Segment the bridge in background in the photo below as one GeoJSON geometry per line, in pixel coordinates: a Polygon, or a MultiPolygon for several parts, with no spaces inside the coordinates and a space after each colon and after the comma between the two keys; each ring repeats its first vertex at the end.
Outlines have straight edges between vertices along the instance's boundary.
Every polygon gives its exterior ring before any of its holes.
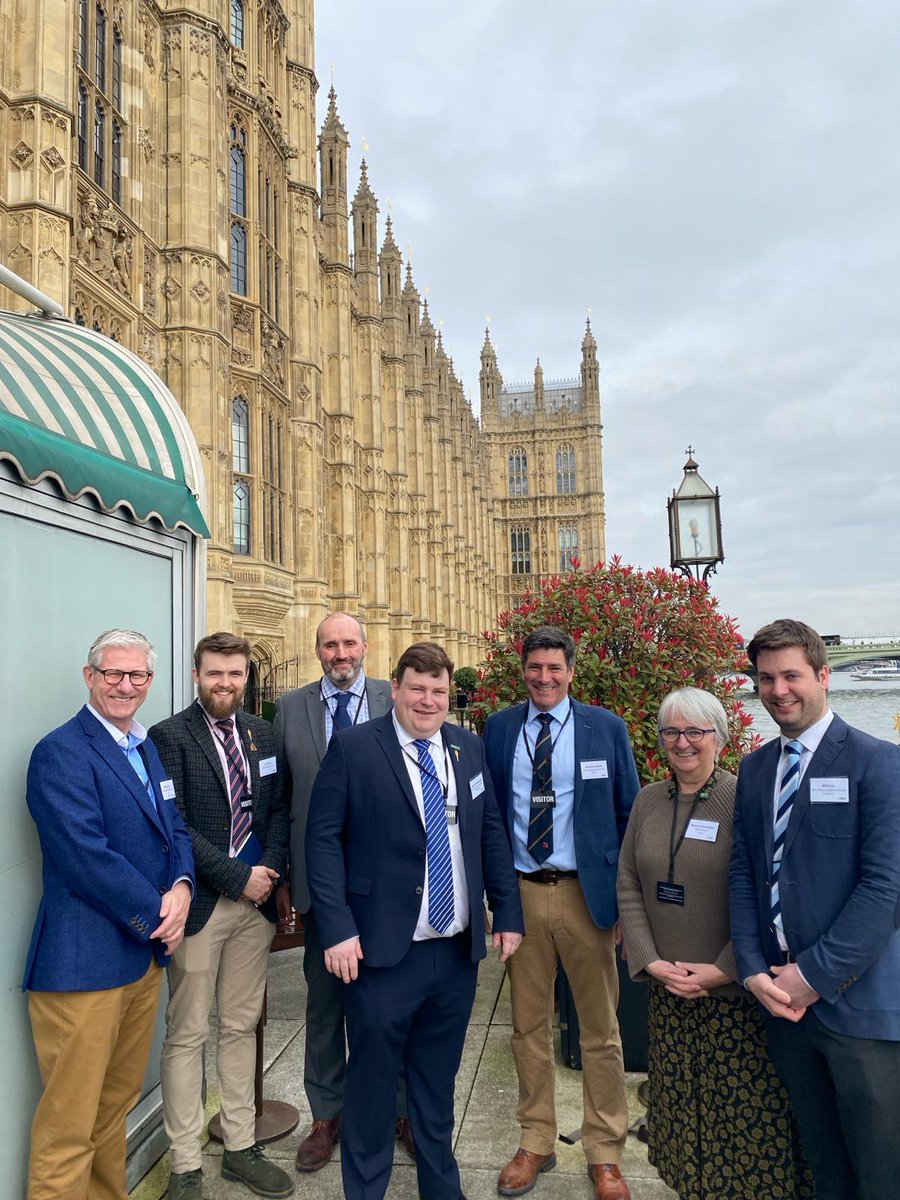
{"type": "Polygon", "coordinates": [[[827,655],[829,666],[833,668],[883,659],[900,658],[900,640],[885,640],[871,641],[855,638],[853,642],[827,646],[827,655]]]}

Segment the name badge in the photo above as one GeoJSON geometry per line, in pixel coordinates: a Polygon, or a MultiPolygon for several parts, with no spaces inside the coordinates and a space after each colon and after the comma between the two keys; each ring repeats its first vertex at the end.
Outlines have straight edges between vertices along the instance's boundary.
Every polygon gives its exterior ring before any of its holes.
{"type": "Polygon", "coordinates": [[[246,811],[252,809],[252,796],[246,795],[240,800],[240,806],[241,810],[246,811]]]}
{"type": "Polygon", "coordinates": [[[685,905],[685,889],[684,885],[662,881],[658,881],[656,887],[657,897],[657,901],[661,903],[673,904],[681,906],[685,905]]]}
{"type": "Polygon", "coordinates": [[[849,803],[849,780],[845,777],[836,777],[832,778],[814,778],[810,780],[810,803],[849,803]]]}
{"type": "Polygon", "coordinates": [[[472,777],[470,781],[470,794],[473,799],[481,795],[485,789],[483,774],[479,772],[476,776],[472,777]]]}
{"type": "Polygon", "coordinates": [[[539,808],[553,808],[556,804],[555,792],[549,792],[545,793],[531,793],[531,806],[539,808]]]}
{"type": "Polygon", "coordinates": [[[685,838],[690,839],[711,842],[716,842],[719,825],[719,821],[695,819],[690,820],[685,833],[685,838]]]}
{"type": "Polygon", "coordinates": [[[580,763],[582,780],[604,779],[608,778],[608,769],[606,760],[585,760],[580,763]]]}
{"type": "Polygon", "coordinates": [[[265,777],[276,773],[277,769],[277,763],[275,755],[267,758],[259,760],[259,772],[261,777],[265,777]]]}
{"type": "Polygon", "coordinates": [[[453,826],[458,823],[458,810],[457,806],[446,805],[445,810],[447,824],[453,826]]]}
{"type": "Polygon", "coordinates": [[[175,787],[173,782],[171,779],[168,779],[160,781],[160,791],[163,798],[169,800],[173,800],[175,797],[175,787]]]}

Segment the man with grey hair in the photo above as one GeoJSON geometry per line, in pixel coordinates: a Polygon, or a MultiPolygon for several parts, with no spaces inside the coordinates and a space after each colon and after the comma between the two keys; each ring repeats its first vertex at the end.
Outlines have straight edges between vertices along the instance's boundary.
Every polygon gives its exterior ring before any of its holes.
{"type": "Polygon", "coordinates": [[[33,751],[27,777],[27,803],[38,830],[43,858],[43,890],[23,979],[44,1091],[33,1120],[28,1193],[32,1200],[65,1200],[88,1195],[109,1200],[126,1200],[125,1119],[137,1100],[150,1051],[164,966],[182,940],[194,883],[190,839],[176,805],[173,786],[136,716],[151,686],[156,655],[147,639],[134,631],[114,629],[101,634],[92,645],[83,674],[90,700],[71,720],[42,739],[33,751]]]}

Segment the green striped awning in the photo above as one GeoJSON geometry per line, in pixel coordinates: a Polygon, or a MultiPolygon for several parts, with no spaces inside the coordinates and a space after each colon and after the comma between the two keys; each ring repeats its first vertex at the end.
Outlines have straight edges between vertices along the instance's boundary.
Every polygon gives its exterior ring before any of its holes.
{"type": "Polygon", "coordinates": [[[22,478],[31,485],[50,476],[71,500],[91,492],[108,513],[125,506],[141,523],[156,518],[170,530],[182,525],[206,538],[210,534],[198,504],[199,481],[194,478],[190,445],[193,435],[173,396],[158,377],[134,354],[105,336],[62,320],[0,312],[0,457],[12,461],[22,478]]]}

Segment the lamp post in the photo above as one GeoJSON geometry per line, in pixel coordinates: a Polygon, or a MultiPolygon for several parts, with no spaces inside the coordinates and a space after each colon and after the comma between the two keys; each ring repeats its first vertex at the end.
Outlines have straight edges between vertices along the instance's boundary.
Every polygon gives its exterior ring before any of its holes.
{"type": "Polygon", "coordinates": [[[710,574],[714,573],[718,564],[724,561],[722,550],[720,499],[718,488],[713,491],[698,473],[698,465],[693,456],[693,447],[689,446],[686,452],[688,456],[680,486],[667,502],[669,529],[671,567],[678,570],[687,577],[706,582],[710,574]]]}

